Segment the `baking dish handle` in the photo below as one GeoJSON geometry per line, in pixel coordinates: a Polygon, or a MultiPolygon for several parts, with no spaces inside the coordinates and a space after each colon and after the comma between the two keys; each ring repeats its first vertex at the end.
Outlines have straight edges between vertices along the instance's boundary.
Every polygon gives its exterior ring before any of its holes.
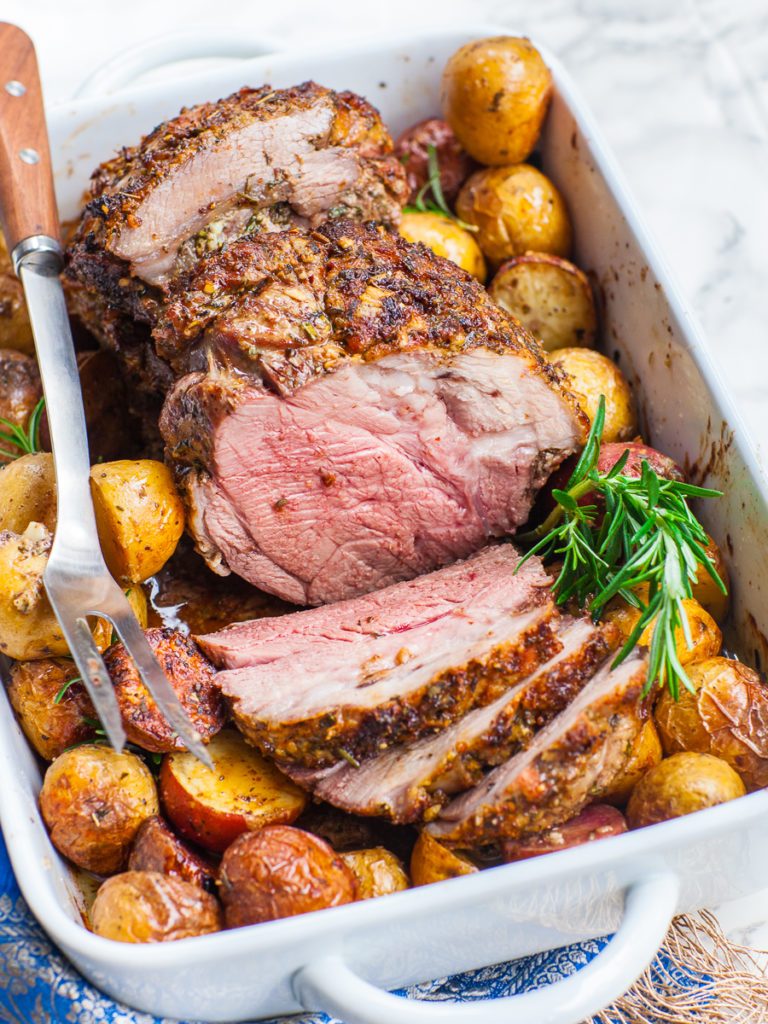
{"type": "Polygon", "coordinates": [[[195,59],[235,58],[246,59],[278,52],[279,48],[274,42],[263,36],[240,31],[207,29],[173,33],[143,42],[120,53],[101,65],[87,77],[73,94],[73,98],[88,98],[118,91],[143,74],[166,64],[195,59]]]}
{"type": "Polygon", "coordinates": [[[575,1024],[591,1017],[626,992],[659,950],[676,909],[679,885],[674,873],[660,873],[646,877],[627,888],[622,924],[606,947],[586,966],[559,982],[517,995],[489,1000],[475,1000],[462,1003],[407,999],[386,992],[356,975],[339,956],[328,955],[299,970],[293,980],[294,994],[304,1008],[313,1011],[321,1010],[349,1024],[471,1024],[575,1024]]]}

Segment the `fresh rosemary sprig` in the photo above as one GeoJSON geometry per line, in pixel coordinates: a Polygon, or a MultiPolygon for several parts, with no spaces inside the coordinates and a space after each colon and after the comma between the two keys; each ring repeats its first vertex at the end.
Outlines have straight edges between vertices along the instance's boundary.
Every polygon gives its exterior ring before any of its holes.
{"type": "Polygon", "coordinates": [[[10,451],[5,448],[0,448],[0,456],[13,460],[25,454],[33,454],[40,451],[40,426],[45,403],[45,399],[41,397],[29,417],[26,428],[20,426],[5,418],[0,417],[0,435],[0,443],[15,447],[18,451],[10,451]]]}
{"type": "Polygon", "coordinates": [[[605,401],[602,396],[585,448],[564,490],[551,491],[557,506],[537,529],[516,538],[530,547],[520,564],[536,553],[546,559],[562,558],[562,566],[553,588],[559,605],[574,599],[597,619],[609,601],[618,594],[641,613],[636,625],[613,663],[618,666],[628,655],[647,626],[654,620],[645,693],[656,683],[667,686],[677,700],[680,684],[693,689],[677,653],[676,631],[681,629],[688,648],[693,645],[683,600],[692,597],[692,586],[702,565],[724,594],[727,590],[706,550],[708,537],[687,503],[692,498],[712,498],[722,496],[718,491],[660,477],[644,459],[640,477],[622,475],[629,455],[628,450],[607,473],[597,469],[605,412],[605,401]],[[594,502],[579,504],[587,496],[596,498],[594,502]]]}
{"type": "Polygon", "coordinates": [[[470,224],[458,218],[450,208],[445,198],[442,188],[439,162],[436,147],[430,142],[427,146],[428,160],[428,179],[418,192],[413,205],[404,206],[404,212],[430,212],[444,216],[452,220],[464,229],[473,232],[477,232],[477,226],[470,224]],[[431,191],[432,199],[426,198],[431,191]]]}

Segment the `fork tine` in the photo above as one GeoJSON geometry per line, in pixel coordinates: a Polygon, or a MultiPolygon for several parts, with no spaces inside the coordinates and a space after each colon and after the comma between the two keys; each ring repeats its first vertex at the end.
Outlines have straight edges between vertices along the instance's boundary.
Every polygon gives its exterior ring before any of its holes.
{"type": "Polygon", "coordinates": [[[71,618],[52,602],[59,623],[83,682],[111,744],[119,752],[124,748],[126,737],[119,707],[110,678],[102,658],[94,642],[90,627],[84,618],[71,618]]]}
{"type": "Polygon", "coordinates": [[[201,738],[194,728],[168,679],[159,664],[139,624],[126,600],[126,609],[114,614],[111,608],[107,615],[135,663],[144,684],[165,717],[190,752],[213,771],[213,763],[201,738]]]}

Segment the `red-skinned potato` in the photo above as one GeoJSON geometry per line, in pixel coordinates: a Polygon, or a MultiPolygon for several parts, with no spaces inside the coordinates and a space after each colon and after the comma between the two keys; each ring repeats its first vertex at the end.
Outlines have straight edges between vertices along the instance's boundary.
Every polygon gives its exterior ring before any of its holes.
{"type": "Polygon", "coordinates": [[[625,452],[629,453],[627,460],[621,471],[622,475],[632,478],[640,478],[642,471],[642,465],[645,460],[656,474],[665,479],[683,481],[684,475],[681,469],[672,458],[640,441],[627,441],[602,444],[597,464],[598,472],[608,473],[622,457],[625,452]]]}
{"type": "MultiPolygon", "coordinates": [[[[30,416],[42,395],[42,389],[39,372],[36,361],[30,356],[16,350],[0,348],[0,417],[27,431],[30,416]]],[[[20,448],[3,441],[0,445],[0,462],[7,462],[21,454],[20,448]]]]}
{"type": "Polygon", "coordinates": [[[221,910],[216,899],[196,885],[153,871],[128,871],[108,879],[99,889],[91,911],[91,922],[94,932],[102,937],[129,943],[151,943],[171,941],[214,932],[221,930],[221,910]]]}
{"type": "Polygon", "coordinates": [[[596,804],[588,807],[575,817],[559,825],[525,839],[502,841],[502,857],[508,862],[523,860],[621,834],[627,831],[627,823],[622,813],[614,807],[604,804],[596,804]]]}
{"type": "Polygon", "coordinates": [[[410,201],[415,201],[429,177],[429,145],[434,147],[440,174],[441,190],[448,204],[454,201],[463,182],[475,168],[475,163],[458,141],[453,131],[446,121],[436,118],[430,118],[412,126],[400,135],[395,143],[395,153],[404,166],[409,186],[411,190],[410,201]]]}
{"type": "Polygon", "coordinates": [[[204,857],[181,840],[158,814],[145,820],[137,832],[129,858],[128,866],[131,871],[151,871],[177,878],[205,889],[209,892],[215,892],[217,869],[213,862],[204,857]]]}
{"type": "Polygon", "coordinates": [[[227,849],[222,860],[220,872],[220,890],[228,928],[274,920],[353,902],[358,898],[358,884],[354,874],[339,855],[326,843],[316,836],[289,826],[267,826],[259,831],[242,835],[227,849]]]}
{"type": "Polygon", "coordinates": [[[307,795],[254,749],[233,729],[227,729],[213,738],[207,749],[215,766],[212,772],[188,752],[170,753],[164,759],[159,778],[161,799],[166,814],[183,837],[209,850],[222,852],[243,832],[256,830],[272,824],[294,822],[305,806],[307,795]]]}

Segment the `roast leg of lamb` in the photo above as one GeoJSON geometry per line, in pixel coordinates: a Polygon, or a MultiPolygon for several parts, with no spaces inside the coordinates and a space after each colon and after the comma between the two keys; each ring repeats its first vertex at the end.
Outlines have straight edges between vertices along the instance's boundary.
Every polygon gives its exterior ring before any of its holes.
{"type": "Polygon", "coordinates": [[[232,703],[235,721],[246,736],[264,752],[282,762],[311,767],[360,761],[390,747],[445,728],[474,708],[493,701],[563,647],[555,626],[559,620],[549,594],[550,579],[533,558],[515,572],[521,557],[510,544],[488,548],[464,562],[405,583],[329,607],[235,625],[220,633],[197,638],[213,662],[226,668],[216,676],[216,683],[232,703]]]}
{"type": "Polygon", "coordinates": [[[453,264],[374,225],[341,222],[322,227],[311,236],[294,232],[243,239],[204,261],[178,282],[155,333],[157,350],[176,373],[201,368],[182,377],[166,400],[160,426],[189,512],[188,523],[199,550],[217,572],[234,571],[262,589],[298,604],[321,604],[356,596],[466,557],[492,538],[510,534],[527,519],[536,493],[556,467],[583,442],[587,422],[555,370],[518,323],[493,304],[480,284],[453,264]]]}

